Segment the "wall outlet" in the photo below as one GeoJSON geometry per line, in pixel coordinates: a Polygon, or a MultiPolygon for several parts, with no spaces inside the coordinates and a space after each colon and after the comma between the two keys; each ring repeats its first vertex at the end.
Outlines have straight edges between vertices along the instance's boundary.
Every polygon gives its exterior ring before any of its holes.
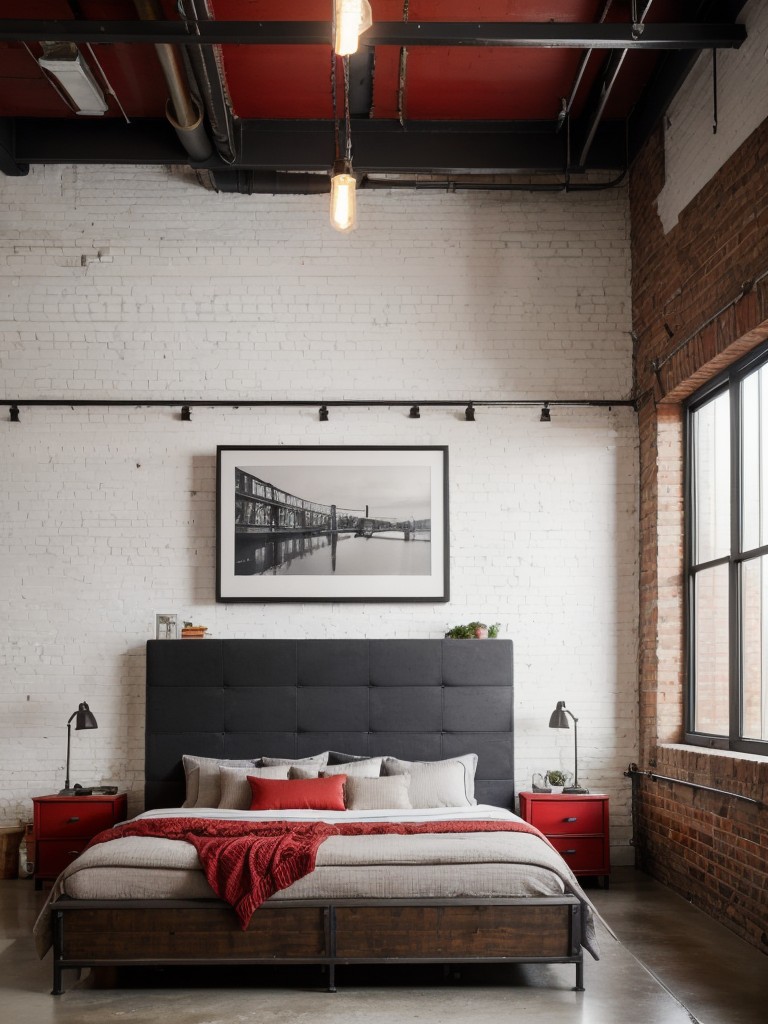
{"type": "Polygon", "coordinates": [[[178,639],[178,615],[175,613],[158,613],[156,616],[156,639],[160,640],[171,639],[178,639]]]}

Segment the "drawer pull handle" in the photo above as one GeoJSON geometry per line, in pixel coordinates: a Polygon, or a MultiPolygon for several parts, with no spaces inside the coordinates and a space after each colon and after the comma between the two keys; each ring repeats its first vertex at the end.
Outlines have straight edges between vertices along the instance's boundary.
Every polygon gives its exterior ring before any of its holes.
{"type": "Polygon", "coordinates": [[[563,851],[563,854],[568,855],[574,855],[578,852],[577,851],[576,849],[567,849],[563,851]]]}
{"type": "Polygon", "coordinates": [[[75,857],[79,855],[80,851],[78,850],[70,850],[69,852],[69,856],[75,857]]]}
{"type": "Polygon", "coordinates": [[[79,816],[72,816],[68,819],[68,823],[75,823],[79,821],[80,820],[79,816]]]}
{"type": "Polygon", "coordinates": [[[570,823],[574,823],[577,821],[577,817],[566,817],[563,822],[570,823]]]}

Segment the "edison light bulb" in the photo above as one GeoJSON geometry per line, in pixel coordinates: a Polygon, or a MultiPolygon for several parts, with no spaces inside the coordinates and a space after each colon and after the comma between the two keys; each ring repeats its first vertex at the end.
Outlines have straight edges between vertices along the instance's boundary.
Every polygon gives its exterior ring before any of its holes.
{"type": "Polygon", "coordinates": [[[334,0],[334,49],[336,54],[340,56],[347,56],[357,51],[359,35],[370,27],[372,23],[372,15],[369,0],[334,0]]]}
{"type": "Polygon", "coordinates": [[[341,232],[347,232],[356,229],[356,181],[354,176],[348,173],[337,173],[331,179],[331,197],[330,220],[332,227],[341,232]]]}

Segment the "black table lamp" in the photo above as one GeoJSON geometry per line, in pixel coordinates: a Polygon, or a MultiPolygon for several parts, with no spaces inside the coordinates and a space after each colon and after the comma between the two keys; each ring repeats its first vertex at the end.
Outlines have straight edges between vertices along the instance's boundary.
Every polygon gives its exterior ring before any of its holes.
{"type": "Polygon", "coordinates": [[[75,719],[75,730],[88,729],[94,729],[98,728],[97,721],[88,706],[87,702],[81,702],[78,707],[77,711],[71,715],[67,722],[67,748],[66,771],[65,787],[59,793],[59,795],[72,795],[81,788],[79,787],[70,788],[70,781],[69,777],[70,765],[71,723],[75,719]]]}
{"type": "Polygon", "coordinates": [[[571,713],[565,706],[565,701],[558,701],[557,705],[550,718],[549,723],[549,728],[567,729],[569,726],[568,716],[573,719],[574,725],[574,780],[573,785],[563,789],[563,793],[568,794],[584,794],[589,792],[588,790],[579,786],[578,779],[578,762],[577,729],[578,718],[571,713]]]}

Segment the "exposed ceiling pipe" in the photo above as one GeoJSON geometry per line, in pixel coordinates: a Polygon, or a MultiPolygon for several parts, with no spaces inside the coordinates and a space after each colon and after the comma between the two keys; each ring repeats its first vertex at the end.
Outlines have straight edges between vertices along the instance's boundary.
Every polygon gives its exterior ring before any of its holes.
{"type": "MultiPolygon", "coordinates": [[[[327,174],[304,172],[261,171],[245,169],[205,172],[204,186],[210,185],[217,192],[251,195],[263,194],[278,195],[303,195],[329,193],[330,189],[330,178],[327,174]]],[[[373,178],[363,175],[358,182],[358,189],[387,189],[438,190],[453,192],[462,190],[475,191],[574,192],[607,190],[620,185],[627,173],[623,170],[620,175],[604,182],[573,183],[568,181],[542,183],[528,182],[511,182],[455,181],[447,179],[417,179],[373,178]]]]}
{"type": "Polygon", "coordinates": [[[321,173],[239,170],[211,172],[212,183],[215,191],[247,195],[260,194],[287,195],[304,195],[326,193],[330,192],[331,184],[329,174],[321,173]]]}
{"type": "MultiPolygon", "coordinates": [[[[184,59],[189,61],[191,75],[206,111],[207,119],[216,150],[225,162],[233,163],[237,156],[231,102],[227,90],[221,55],[221,45],[215,45],[184,48],[184,59]]],[[[179,0],[179,12],[194,23],[214,20],[208,0],[179,0]]]]}
{"type": "MultiPolygon", "coordinates": [[[[174,128],[182,144],[193,159],[197,161],[206,161],[212,154],[212,147],[203,125],[203,110],[191,95],[179,55],[174,45],[167,43],[157,43],[154,47],[169,89],[170,97],[166,104],[166,117],[174,128]]],[[[157,0],[133,0],[138,15],[141,20],[162,20],[164,16],[157,0]]]]}

